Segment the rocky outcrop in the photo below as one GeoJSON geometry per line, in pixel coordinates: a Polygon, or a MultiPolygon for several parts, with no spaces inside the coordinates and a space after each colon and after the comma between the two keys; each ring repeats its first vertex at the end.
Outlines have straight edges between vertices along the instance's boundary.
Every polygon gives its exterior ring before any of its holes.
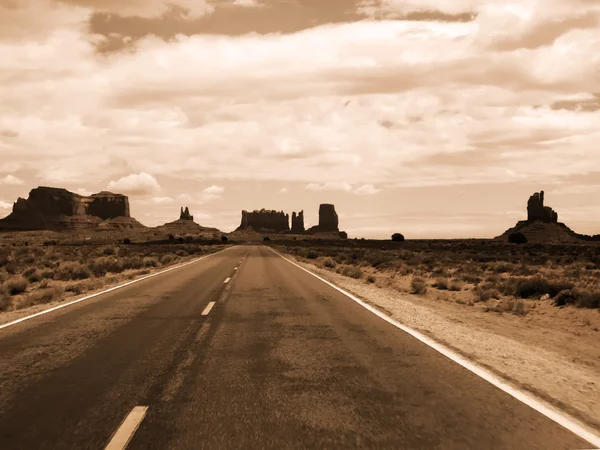
{"type": "Polygon", "coordinates": [[[540,221],[548,223],[558,223],[558,214],[550,207],[544,205],[544,190],[538,193],[534,193],[529,199],[527,204],[528,222],[536,221],[540,221]]]}
{"type": "Polygon", "coordinates": [[[186,205],[185,209],[185,211],[183,207],[181,207],[180,218],[180,220],[186,220],[193,221],[193,217],[190,213],[188,208],[186,205]]]}
{"type": "Polygon", "coordinates": [[[305,231],[304,220],[304,215],[303,211],[300,211],[297,215],[295,211],[292,214],[291,232],[293,233],[304,233],[305,231]]]}
{"type": "Polygon", "coordinates": [[[544,205],[544,191],[532,194],[527,203],[527,220],[520,221],[514,226],[495,239],[508,240],[509,236],[514,233],[520,233],[524,235],[529,243],[561,243],[591,241],[595,241],[600,239],[595,236],[587,236],[579,234],[570,229],[566,224],[558,222],[558,213],[549,207],[544,205]]]}
{"type": "Polygon", "coordinates": [[[261,209],[250,212],[243,210],[242,213],[241,223],[236,231],[241,230],[252,229],[256,231],[268,231],[278,233],[285,232],[290,230],[289,223],[289,214],[286,214],[282,211],[261,209]]]}
{"type": "Polygon", "coordinates": [[[307,232],[312,233],[335,233],[339,232],[339,220],[333,204],[321,204],[319,208],[319,224],[310,228],[307,232]]]}
{"type": "Polygon", "coordinates": [[[144,227],[140,223],[131,218],[128,197],[120,194],[115,194],[105,191],[89,196],[83,196],[61,188],[39,187],[30,191],[27,199],[20,198],[14,203],[12,213],[0,221],[0,229],[11,230],[60,230],[110,228],[131,228],[144,227]]]}

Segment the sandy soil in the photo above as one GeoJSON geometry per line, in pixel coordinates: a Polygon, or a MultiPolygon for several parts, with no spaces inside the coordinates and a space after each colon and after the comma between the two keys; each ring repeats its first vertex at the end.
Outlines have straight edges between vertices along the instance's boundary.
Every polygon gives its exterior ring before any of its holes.
{"type": "Polygon", "coordinates": [[[381,310],[399,322],[425,334],[493,372],[512,384],[532,393],[600,431],[600,311],[572,307],[558,308],[545,301],[528,301],[528,312],[524,317],[508,313],[485,312],[484,305],[463,302],[464,292],[442,292],[431,290],[423,297],[407,293],[409,282],[403,277],[393,281],[380,276],[376,284],[367,284],[364,279],[353,279],[299,260],[292,256],[286,255],[308,269],[381,310]]]}

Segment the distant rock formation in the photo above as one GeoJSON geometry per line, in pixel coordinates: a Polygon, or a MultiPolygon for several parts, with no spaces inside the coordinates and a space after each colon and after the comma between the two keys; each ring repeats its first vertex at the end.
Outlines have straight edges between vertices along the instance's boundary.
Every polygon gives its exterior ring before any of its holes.
{"type": "Polygon", "coordinates": [[[519,221],[514,227],[495,238],[508,241],[508,237],[513,233],[518,232],[522,233],[527,239],[528,243],[557,243],[591,241],[600,241],[600,235],[591,236],[583,235],[576,233],[563,223],[558,222],[558,213],[549,207],[544,205],[544,190],[538,193],[534,193],[529,199],[527,203],[527,220],[519,221]]]}
{"type": "Polygon", "coordinates": [[[256,231],[268,231],[278,233],[286,232],[290,230],[289,223],[289,214],[286,214],[282,211],[261,209],[250,212],[243,209],[241,223],[237,230],[252,229],[256,231]]]}
{"type": "Polygon", "coordinates": [[[321,204],[319,208],[319,224],[316,226],[314,226],[307,230],[308,233],[328,233],[339,232],[339,220],[333,204],[321,204]]]}
{"type": "Polygon", "coordinates": [[[291,231],[293,233],[305,233],[304,216],[303,211],[300,211],[297,215],[296,212],[292,212],[292,216],[291,231]]]}
{"type": "Polygon", "coordinates": [[[14,203],[12,213],[0,221],[0,229],[7,230],[59,230],[110,228],[134,228],[145,227],[130,216],[129,202],[127,196],[104,191],[90,196],[83,196],[61,188],[39,187],[31,190],[27,199],[20,198],[14,203]]]}
{"type": "Polygon", "coordinates": [[[186,206],[184,211],[183,207],[181,207],[180,220],[186,220],[193,221],[193,217],[190,213],[188,207],[186,206]]]}
{"type": "Polygon", "coordinates": [[[548,223],[558,223],[558,214],[550,207],[544,205],[544,191],[533,194],[529,199],[527,204],[528,222],[536,221],[536,220],[548,223]]]}

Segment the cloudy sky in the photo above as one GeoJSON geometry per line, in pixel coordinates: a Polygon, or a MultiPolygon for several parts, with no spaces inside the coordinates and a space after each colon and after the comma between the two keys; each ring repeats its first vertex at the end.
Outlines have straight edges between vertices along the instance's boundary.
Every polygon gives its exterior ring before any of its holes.
{"type": "Polygon", "coordinates": [[[335,203],[343,229],[353,237],[386,237],[397,230],[409,237],[494,237],[524,217],[528,195],[543,188],[561,220],[580,233],[600,234],[600,0],[0,0],[0,217],[9,214],[13,201],[38,185],[61,187],[85,194],[106,190],[129,194],[133,217],[152,227],[177,218],[180,206],[188,206],[199,223],[229,231],[239,224],[241,209],[283,209],[288,212],[304,210],[308,227],[316,222],[319,203],[335,203]]]}

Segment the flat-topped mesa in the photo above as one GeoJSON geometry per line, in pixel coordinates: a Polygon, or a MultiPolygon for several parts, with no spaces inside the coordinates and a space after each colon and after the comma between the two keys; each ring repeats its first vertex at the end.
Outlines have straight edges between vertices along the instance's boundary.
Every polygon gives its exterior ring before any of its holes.
{"type": "Polygon", "coordinates": [[[319,208],[319,225],[311,227],[308,231],[309,233],[322,232],[339,232],[339,220],[333,204],[321,204],[319,208]]]}
{"type": "Polygon", "coordinates": [[[300,211],[297,215],[296,212],[292,212],[292,216],[291,231],[293,233],[304,233],[305,231],[304,218],[303,211],[300,211]]]}
{"type": "Polygon", "coordinates": [[[528,221],[531,222],[536,221],[540,221],[548,223],[558,223],[558,214],[550,207],[544,205],[544,191],[541,192],[533,194],[529,199],[527,205],[528,221]]]}
{"type": "Polygon", "coordinates": [[[241,223],[237,230],[241,230],[251,228],[256,231],[271,231],[276,233],[289,231],[289,214],[286,214],[282,211],[261,209],[250,212],[243,209],[241,223]]]}
{"type": "Polygon", "coordinates": [[[120,219],[113,223],[116,228],[143,226],[130,217],[129,201],[127,196],[104,191],[90,196],[83,196],[61,188],[39,187],[31,190],[27,199],[20,198],[14,203],[12,213],[0,221],[0,228],[15,230],[56,230],[90,228],[95,228],[99,226],[111,226],[112,219],[120,219]]]}
{"type": "Polygon", "coordinates": [[[180,218],[179,220],[186,220],[193,221],[193,216],[190,214],[189,209],[186,205],[185,209],[185,211],[183,207],[181,207],[180,218]]]}

